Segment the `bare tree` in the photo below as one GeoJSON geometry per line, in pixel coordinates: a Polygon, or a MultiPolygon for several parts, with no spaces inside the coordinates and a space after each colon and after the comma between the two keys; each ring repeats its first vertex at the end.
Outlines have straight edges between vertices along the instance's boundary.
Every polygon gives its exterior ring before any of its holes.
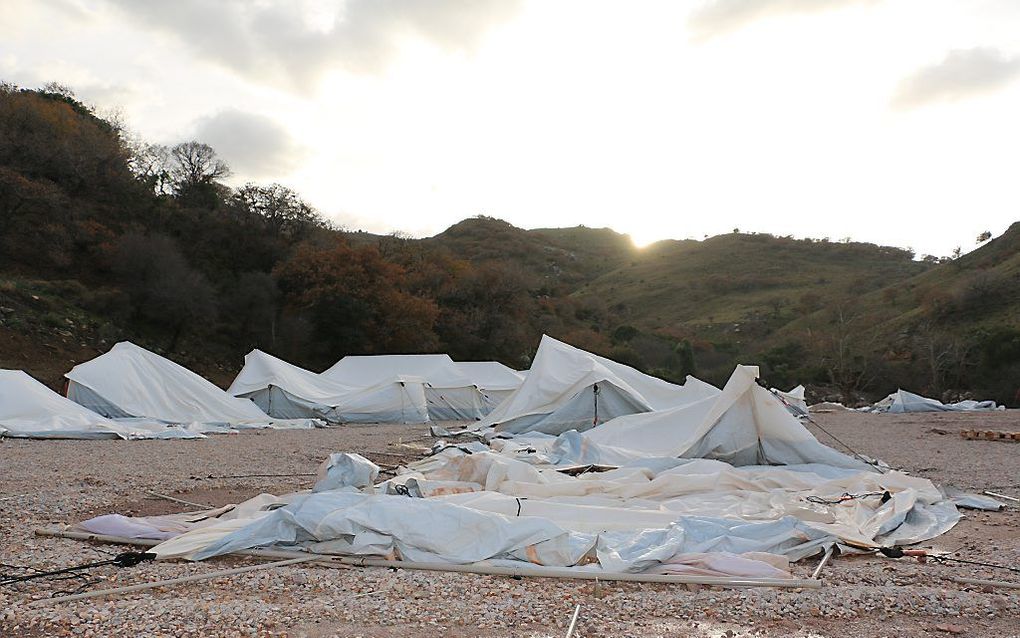
{"type": "Polygon", "coordinates": [[[876,332],[865,328],[862,317],[846,303],[836,303],[832,310],[829,333],[821,337],[822,364],[826,370],[832,383],[840,388],[845,402],[850,403],[855,400],[854,395],[869,385],[877,373],[874,349],[877,339],[876,332]]]}
{"type": "Polygon", "coordinates": [[[173,187],[172,174],[174,167],[174,159],[169,148],[164,145],[132,141],[130,145],[131,151],[129,166],[133,174],[149,185],[153,192],[158,195],[168,195],[172,193],[173,187]]]}
{"type": "Polygon", "coordinates": [[[321,216],[294,191],[280,184],[272,184],[265,186],[249,183],[234,192],[233,203],[238,206],[244,215],[262,221],[274,235],[296,238],[301,236],[312,227],[324,225],[321,216]]]}
{"type": "Polygon", "coordinates": [[[940,397],[945,390],[958,388],[972,362],[973,347],[960,337],[938,329],[933,322],[925,322],[919,326],[913,338],[915,354],[924,362],[929,378],[929,389],[933,395],[940,397]]]}
{"type": "Polygon", "coordinates": [[[173,161],[171,172],[174,183],[178,189],[194,186],[210,184],[218,180],[229,176],[231,172],[226,163],[218,157],[214,149],[206,144],[193,141],[176,144],[170,151],[173,161]]]}

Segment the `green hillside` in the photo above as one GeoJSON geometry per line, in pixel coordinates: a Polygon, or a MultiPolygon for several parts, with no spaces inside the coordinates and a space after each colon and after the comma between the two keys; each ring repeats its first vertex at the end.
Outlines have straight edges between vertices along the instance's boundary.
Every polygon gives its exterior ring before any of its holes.
{"type": "Polygon", "coordinates": [[[805,314],[838,298],[861,295],[924,272],[929,266],[913,260],[911,253],[899,249],[860,243],[838,243],[782,238],[769,235],[733,233],[709,238],[703,241],[666,241],[653,244],[637,254],[630,263],[598,278],[580,290],[578,295],[598,297],[623,307],[632,324],[643,329],[687,332],[767,318],[787,318],[798,313],[805,314]]]}
{"type": "Polygon", "coordinates": [[[860,360],[846,371],[852,376],[868,366],[864,379],[883,379],[886,386],[897,385],[936,395],[947,393],[950,399],[961,387],[977,388],[1003,402],[1016,402],[1020,386],[1020,223],[1014,223],[1003,235],[954,260],[941,262],[914,276],[821,309],[787,323],[767,340],[767,344],[782,349],[781,344],[806,343],[823,352],[831,348],[831,338],[809,336],[842,333],[852,345],[848,353],[860,360]]]}

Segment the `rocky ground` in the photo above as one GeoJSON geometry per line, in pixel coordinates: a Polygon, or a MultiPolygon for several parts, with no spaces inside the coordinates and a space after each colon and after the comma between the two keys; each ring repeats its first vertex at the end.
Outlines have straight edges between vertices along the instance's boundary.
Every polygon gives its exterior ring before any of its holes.
{"type": "MultiPolygon", "coordinates": [[[[132,568],[102,567],[90,571],[87,578],[0,587],[0,636],[373,636],[562,636],[576,605],[582,606],[575,636],[1016,636],[1020,635],[1020,589],[992,589],[954,584],[947,577],[963,576],[1020,582],[1020,573],[975,566],[864,557],[838,557],[823,570],[824,588],[804,591],[691,589],[676,586],[558,580],[516,580],[504,577],[401,571],[375,568],[331,569],[297,565],[181,586],[46,607],[30,607],[28,603],[62,592],[119,586],[255,564],[257,559],[223,558],[201,563],[144,563],[132,568]]],[[[33,529],[108,512],[154,514],[190,509],[146,494],[147,490],[213,506],[238,501],[261,492],[281,493],[309,486],[317,464],[331,451],[358,451],[384,466],[414,457],[415,449],[430,444],[425,427],[364,426],[311,431],[251,432],[196,441],[0,441],[0,573],[22,573],[25,567],[47,570],[97,560],[129,548],[34,536],[33,529]]],[[[990,414],[888,415],[829,413],[815,415],[820,426],[857,450],[920,475],[971,490],[989,489],[1020,497],[1020,443],[964,440],[957,434],[961,428],[1020,430],[1020,411],[990,414]]],[[[924,547],[969,559],[1020,567],[1020,510],[1012,508],[1000,513],[970,513],[955,529],[924,547]]],[[[796,566],[797,576],[810,576],[815,559],[796,566]]],[[[815,429],[820,441],[836,445],[823,431],[815,429]]]]}

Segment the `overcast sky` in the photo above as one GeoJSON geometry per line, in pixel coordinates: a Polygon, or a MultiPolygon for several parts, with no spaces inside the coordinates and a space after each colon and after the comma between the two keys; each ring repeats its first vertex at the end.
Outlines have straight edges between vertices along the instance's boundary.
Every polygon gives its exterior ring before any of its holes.
{"type": "Polygon", "coordinates": [[[102,111],[118,109],[129,128],[150,141],[169,143],[195,138],[213,145],[234,169],[232,183],[277,181],[293,187],[321,211],[351,229],[430,235],[469,215],[487,214],[524,227],[602,225],[631,234],[638,243],[740,230],[872,241],[944,256],[957,246],[969,250],[984,229],[998,234],[1019,217],[1020,2],[1013,0],[743,0],[603,2],[592,0],[4,0],[0,28],[0,78],[29,88],[60,81],[102,111]]]}

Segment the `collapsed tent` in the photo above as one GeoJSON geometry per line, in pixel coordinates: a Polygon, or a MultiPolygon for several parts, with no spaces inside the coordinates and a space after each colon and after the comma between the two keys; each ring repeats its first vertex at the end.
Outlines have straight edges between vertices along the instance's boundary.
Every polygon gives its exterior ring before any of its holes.
{"type": "Polygon", "coordinates": [[[552,567],[591,574],[652,573],[703,573],[790,578],[789,563],[837,545],[850,552],[922,542],[950,530],[960,518],[957,508],[928,480],[892,471],[884,472],[823,446],[767,391],[754,384],[757,368],[740,366],[718,395],[667,412],[661,423],[653,413],[621,417],[586,433],[568,432],[556,437],[534,433],[466,445],[437,445],[435,454],[400,470],[395,478],[373,485],[379,469],[358,454],[333,454],[322,464],[313,490],[279,496],[261,495],[241,504],[195,516],[129,518],[110,515],[80,523],[79,528],[88,532],[164,540],[151,550],[159,557],[198,560],[251,548],[301,549],[313,553],[365,556],[425,563],[484,564],[499,567],[529,566],[533,574],[552,567]],[[617,454],[615,461],[596,468],[564,452],[585,449],[555,444],[579,439],[617,454]]]}
{"type": "Polygon", "coordinates": [[[377,422],[400,423],[426,423],[429,419],[423,384],[420,380],[405,381],[393,379],[368,387],[354,387],[294,365],[259,350],[254,350],[245,357],[244,366],[228,390],[230,395],[249,399],[270,416],[278,418],[318,418],[330,423],[362,423],[377,422]]]}
{"type": "Polygon", "coordinates": [[[486,413],[490,412],[522,385],[525,378],[523,374],[495,361],[472,361],[470,362],[455,362],[456,366],[479,390],[482,394],[486,413]]]}
{"type": "Polygon", "coordinates": [[[980,401],[966,400],[951,404],[944,404],[937,400],[925,397],[899,389],[895,394],[892,404],[888,407],[888,412],[893,413],[922,412],[967,411],[992,411],[1002,409],[993,401],[980,401]]]}
{"type": "Polygon", "coordinates": [[[457,367],[451,358],[443,353],[422,355],[348,355],[321,374],[325,378],[344,385],[357,388],[368,388],[390,383],[422,383],[430,420],[435,421],[454,421],[475,420],[481,418],[485,412],[483,398],[477,387],[457,367]]]}
{"type": "Polygon", "coordinates": [[[857,410],[862,412],[885,413],[945,412],[987,411],[1004,410],[1005,406],[997,406],[994,401],[980,401],[966,400],[950,404],[945,404],[935,399],[928,398],[898,388],[896,392],[870,406],[866,406],[857,410]]]}
{"type": "Polygon", "coordinates": [[[565,442],[560,445],[561,454],[571,447],[577,447],[581,455],[565,458],[570,463],[620,464],[644,457],[700,458],[721,460],[736,465],[779,465],[818,464],[860,470],[870,469],[867,464],[822,444],[787,410],[785,405],[770,392],[757,384],[758,366],[737,366],[721,393],[674,408],[620,417],[581,434],[584,445],[573,446],[565,442]]]}
{"type": "Polygon", "coordinates": [[[189,429],[213,432],[231,429],[264,428],[306,428],[315,426],[316,422],[310,419],[288,420],[273,419],[249,400],[233,397],[202,377],[167,359],[129,342],[120,342],[108,352],[90,361],[78,365],[65,375],[68,380],[67,397],[93,411],[113,419],[134,418],[156,419],[168,423],[189,424],[189,429]]]}
{"type": "Polygon", "coordinates": [[[718,388],[689,376],[682,387],[648,375],[627,366],[574,347],[544,335],[524,383],[475,427],[494,426],[497,431],[510,433],[537,432],[557,434],[570,430],[582,431],[619,416],[671,408],[718,394],[718,388]]]}
{"type": "Polygon", "coordinates": [[[112,438],[130,439],[151,438],[201,438],[202,434],[149,421],[116,422],[92,411],[56,393],[21,370],[0,370],[0,437],[63,439],[89,439],[112,438]]]}

